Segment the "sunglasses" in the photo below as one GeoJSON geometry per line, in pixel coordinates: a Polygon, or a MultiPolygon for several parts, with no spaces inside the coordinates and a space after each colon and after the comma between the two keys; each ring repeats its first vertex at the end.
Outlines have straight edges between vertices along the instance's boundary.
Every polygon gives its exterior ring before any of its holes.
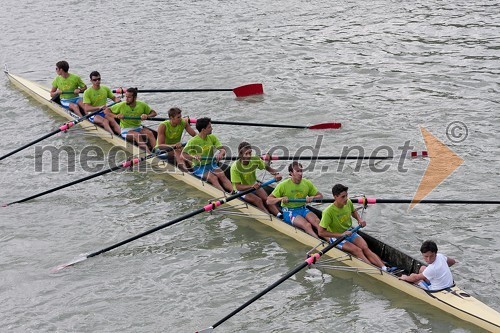
{"type": "Polygon", "coordinates": [[[101,78],[93,78],[95,79],[91,79],[91,81],[96,82],[97,81],[101,81],[101,78]]]}

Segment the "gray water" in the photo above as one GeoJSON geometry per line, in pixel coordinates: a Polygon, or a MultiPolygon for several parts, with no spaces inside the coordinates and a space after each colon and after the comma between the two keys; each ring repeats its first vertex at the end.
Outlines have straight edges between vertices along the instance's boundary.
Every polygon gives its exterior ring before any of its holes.
{"type": "MultiPolygon", "coordinates": [[[[292,154],[302,147],[315,147],[319,155],[340,155],[343,149],[361,146],[367,155],[382,146],[395,152],[408,140],[415,150],[426,150],[420,127],[427,129],[465,161],[427,197],[433,199],[499,200],[499,94],[500,5],[494,1],[383,1],[322,3],[307,1],[151,1],[133,2],[5,0],[0,11],[0,59],[14,73],[49,86],[55,74],[55,63],[63,58],[70,63],[70,70],[88,81],[90,71],[100,70],[104,83],[112,88],[134,86],[145,89],[191,88],[232,88],[248,83],[263,82],[264,98],[235,99],[231,92],[203,93],[147,94],[140,96],[164,117],[171,106],[180,106],[185,115],[223,120],[307,125],[325,122],[342,122],[342,130],[318,131],[213,125],[215,134],[234,151],[241,140],[248,140],[263,150],[282,145],[292,154]],[[468,136],[459,138],[447,135],[447,127],[457,120],[467,126],[468,136]]],[[[308,248],[248,218],[229,215],[200,215],[53,275],[50,269],[83,253],[93,252],[201,207],[210,198],[165,175],[149,172],[130,172],[112,174],[0,211],[0,330],[19,332],[49,331],[66,332],[192,332],[212,325],[302,261],[308,248]]],[[[375,331],[402,332],[472,332],[478,329],[360,274],[312,269],[303,271],[217,328],[216,332],[356,332],[375,331]]],[[[437,241],[440,251],[460,261],[452,270],[457,284],[498,311],[499,307],[500,248],[498,226],[500,211],[499,205],[418,205],[410,211],[408,205],[378,204],[366,210],[367,232],[418,258],[420,243],[429,237],[437,241]]],[[[365,161],[357,171],[355,162],[318,162],[305,173],[328,198],[332,184],[342,182],[350,187],[350,195],[361,194],[381,198],[412,198],[428,164],[428,159],[383,162],[389,170],[379,173],[365,161]]],[[[11,202],[91,173],[79,162],[60,160],[60,171],[50,171],[51,160],[36,158],[33,147],[1,161],[0,202],[11,202]],[[65,169],[75,164],[75,171],[65,169]]],[[[64,120],[21,93],[5,78],[0,85],[0,120],[3,125],[1,155],[53,130],[64,120]]],[[[36,146],[73,147],[78,158],[87,146],[97,146],[107,155],[112,146],[76,128],[72,132],[45,140],[36,146]]],[[[275,162],[274,167],[284,168],[288,162],[275,162]]]]}

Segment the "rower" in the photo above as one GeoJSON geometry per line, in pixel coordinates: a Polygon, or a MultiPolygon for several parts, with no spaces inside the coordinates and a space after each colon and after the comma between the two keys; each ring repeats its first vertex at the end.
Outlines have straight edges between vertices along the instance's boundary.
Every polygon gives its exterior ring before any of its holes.
{"type": "Polygon", "coordinates": [[[189,125],[189,120],[182,118],[182,110],[176,107],[172,107],[168,112],[169,119],[161,123],[158,128],[158,133],[156,149],[164,150],[170,147],[174,148],[174,150],[169,152],[169,156],[174,156],[178,168],[183,171],[187,171],[186,161],[183,157],[182,150],[183,146],[181,141],[184,130],[193,137],[198,133],[189,125]]]}
{"type": "Polygon", "coordinates": [[[297,202],[289,202],[289,199],[305,199],[306,203],[310,203],[315,199],[321,199],[323,196],[314,185],[311,181],[302,177],[303,173],[303,167],[299,162],[295,161],[289,165],[288,170],[291,178],[279,183],[273,191],[268,197],[266,201],[268,206],[280,203],[282,208],[284,221],[289,224],[300,228],[316,238],[318,237],[314,229],[318,230],[320,221],[318,217],[306,207],[303,203],[297,202]]]}
{"type": "Polygon", "coordinates": [[[137,100],[137,88],[128,88],[125,94],[126,100],[105,109],[105,114],[120,120],[121,136],[128,141],[136,143],[139,147],[149,152],[156,146],[156,139],[153,132],[149,129],[143,127],[141,121],[151,117],[155,117],[157,114],[155,110],[151,109],[149,105],[142,101],[137,100]],[[139,117],[140,115],[141,120],[129,119],[124,119],[125,116],[130,117],[139,117]]]}
{"type": "Polygon", "coordinates": [[[230,172],[231,180],[234,190],[239,192],[254,188],[256,189],[255,192],[244,195],[242,198],[246,201],[264,211],[277,216],[280,212],[275,204],[268,205],[266,202],[268,196],[266,191],[260,187],[260,182],[257,181],[256,172],[257,169],[262,170],[264,169],[275,177],[276,181],[280,181],[282,178],[278,171],[271,167],[269,163],[264,162],[259,156],[252,156],[252,148],[249,142],[240,142],[238,149],[238,159],[231,165],[230,172]]]}
{"type": "Polygon", "coordinates": [[[384,271],[388,270],[378,255],[371,251],[363,238],[355,232],[351,232],[352,228],[352,222],[351,217],[357,220],[359,225],[365,228],[366,222],[361,217],[355,209],[351,201],[348,197],[348,187],[341,184],[337,184],[332,187],[332,193],[335,201],[323,211],[318,232],[320,237],[328,239],[333,243],[338,237],[347,236],[344,240],[337,245],[337,248],[354,255],[367,263],[372,263],[384,271]]]}
{"type": "Polygon", "coordinates": [[[101,112],[90,117],[89,116],[89,121],[101,126],[110,133],[119,135],[121,131],[119,124],[115,120],[113,115],[106,115],[104,111],[108,97],[116,103],[121,101],[120,97],[114,95],[109,87],[101,84],[101,76],[99,72],[94,71],[89,74],[92,85],[89,89],[86,89],[83,95],[83,106],[86,114],[103,109],[101,112]]]}
{"type": "Polygon", "coordinates": [[[450,267],[456,263],[457,261],[438,252],[438,248],[435,242],[430,240],[428,240],[423,242],[420,249],[424,260],[429,266],[421,266],[418,274],[414,273],[408,276],[403,274],[400,278],[401,280],[417,284],[424,289],[435,291],[446,289],[454,285],[454,282],[450,267]]]}
{"type": "Polygon", "coordinates": [[[86,90],[87,87],[78,74],[69,73],[69,66],[68,62],[63,60],[56,63],[56,69],[57,77],[53,80],[50,95],[53,98],[59,95],[61,106],[70,110],[77,115],[81,117],[83,116],[83,104],[82,99],[78,95],[86,90]]]}
{"type": "Polygon", "coordinates": [[[217,163],[220,159],[224,157],[226,153],[226,149],[222,145],[216,136],[212,134],[211,118],[204,117],[197,120],[196,127],[199,133],[188,141],[183,150],[183,157],[187,160],[193,162],[193,175],[206,180],[211,184],[222,191],[232,192],[232,185],[230,181],[219,167],[217,163]],[[215,154],[215,150],[219,150],[217,154],[215,154]]]}

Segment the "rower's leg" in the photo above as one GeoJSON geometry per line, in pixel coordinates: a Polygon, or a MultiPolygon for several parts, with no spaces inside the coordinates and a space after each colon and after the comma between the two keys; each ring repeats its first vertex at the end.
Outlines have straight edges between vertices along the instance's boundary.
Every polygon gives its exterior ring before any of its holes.
{"type": "MultiPolygon", "coordinates": [[[[262,188],[259,188],[254,192],[260,199],[263,203],[266,203],[267,199],[268,196],[266,191],[262,188]]],[[[268,211],[275,216],[279,213],[279,211],[278,207],[274,204],[268,205],[266,204],[267,211],[268,211]]]]}
{"type": "Polygon", "coordinates": [[[347,252],[362,260],[367,263],[371,263],[369,259],[365,256],[361,248],[350,242],[346,241],[342,246],[342,250],[347,252]]]}
{"type": "Polygon", "coordinates": [[[94,115],[94,124],[100,125],[102,127],[107,131],[113,134],[113,132],[109,124],[109,121],[105,118],[101,117],[100,115],[96,115],[95,117],[94,115]]]}
{"type": "Polygon", "coordinates": [[[219,180],[217,176],[211,172],[207,172],[204,174],[204,178],[211,184],[215,187],[219,189],[224,192],[225,192],[224,188],[222,186],[219,182],[219,180]]]}
{"type": "Polygon", "coordinates": [[[318,238],[317,234],[314,231],[311,224],[303,217],[299,215],[293,219],[293,225],[303,230],[309,234],[317,238],[318,238]]]}
{"type": "Polygon", "coordinates": [[[80,109],[78,105],[79,104],[71,103],[69,105],[69,109],[74,113],[80,117],[84,116],[83,115],[83,114],[80,109]]]}
{"type": "Polygon", "coordinates": [[[143,135],[139,132],[133,131],[132,130],[128,132],[126,137],[129,142],[131,142],[135,143],[141,148],[145,150],[149,153],[150,153],[150,150],[147,144],[148,143],[145,143],[143,139],[143,135]]]}
{"type": "Polygon", "coordinates": [[[269,213],[264,204],[264,203],[260,197],[253,193],[248,193],[247,195],[246,193],[244,200],[253,205],[258,207],[261,210],[267,213],[269,213]]]}
{"type": "Polygon", "coordinates": [[[385,266],[383,262],[380,258],[378,258],[380,257],[370,250],[365,240],[360,236],[354,239],[354,244],[363,251],[364,256],[373,264],[381,268],[385,266]]]}
{"type": "Polygon", "coordinates": [[[120,135],[121,131],[120,125],[117,122],[113,115],[108,115],[109,114],[105,115],[105,117],[108,121],[110,126],[113,130],[113,131],[116,135],[120,135]]]}
{"type": "Polygon", "coordinates": [[[319,225],[320,221],[317,215],[312,212],[308,212],[305,218],[311,225],[313,225],[316,230],[319,230],[319,225]]]}
{"type": "Polygon", "coordinates": [[[223,171],[219,168],[217,168],[212,171],[216,176],[217,177],[220,184],[225,188],[227,192],[231,192],[233,191],[233,187],[231,182],[229,180],[225,175],[223,171]]]}
{"type": "Polygon", "coordinates": [[[152,131],[146,128],[142,128],[141,131],[142,134],[146,135],[147,138],[147,142],[150,148],[151,149],[153,149],[155,147],[156,143],[156,139],[152,131]]]}

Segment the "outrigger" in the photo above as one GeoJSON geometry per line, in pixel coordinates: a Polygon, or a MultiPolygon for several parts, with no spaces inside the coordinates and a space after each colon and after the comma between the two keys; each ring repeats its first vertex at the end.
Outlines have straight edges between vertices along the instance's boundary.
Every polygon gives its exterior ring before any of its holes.
{"type": "MultiPolygon", "coordinates": [[[[364,262],[336,248],[331,249],[326,255],[362,274],[365,274],[426,303],[465,321],[492,332],[500,332],[500,314],[468,293],[456,286],[435,292],[430,292],[398,279],[397,273],[409,274],[418,271],[423,262],[412,257],[371,236],[365,232],[360,232],[367,242],[372,251],[378,254],[387,265],[398,267],[398,271],[390,273],[384,272],[372,265],[364,262]]],[[[285,223],[281,220],[263,212],[239,199],[227,203],[234,209],[245,215],[249,216],[281,233],[286,235],[311,248],[321,249],[327,246],[328,244],[301,231],[285,223]]],[[[13,84],[33,98],[69,121],[73,121],[78,117],[51,100],[48,88],[37,83],[12,74],[5,70],[6,75],[13,84]]],[[[203,192],[213,199],[225,195],[219,190],[209,184],[190,174],[177,169],[172,163],[154,158],[146,161],[154,164],[155,168],[163,168],[166,174],[191,186],[203,192]]],[[[111,144],[121,147],[135,155],[145,154],[147,153],[127,142],[119,136],[112,135],[108,132],[85,119],[78,123],[81,127],[94,133],[111,144]]],[[[321,211],[311,205],[310,209],[320,217],[321,211]]],[[[271,187],[266,187],[267,192],[273,191],[271,187]]],[[[227,165],[223,165],[228,170],[227,165]]]]}

